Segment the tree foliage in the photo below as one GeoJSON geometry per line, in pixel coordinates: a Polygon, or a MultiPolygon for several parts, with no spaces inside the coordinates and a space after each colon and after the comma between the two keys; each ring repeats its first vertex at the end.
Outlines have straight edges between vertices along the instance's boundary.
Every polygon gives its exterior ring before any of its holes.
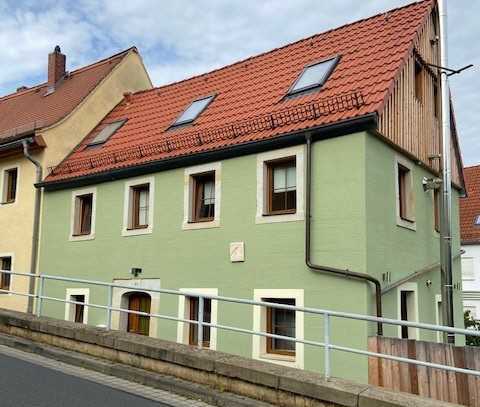
{"type": "MultiPolygon", "coordinates": [[[[480,321],[475,320],[471,315],[471,311],[465,311],[464,313],[465,327],[467,329],[475,330],[476,331],[480,331],[480,321]]],[[[473,346],[480,346],[480,337],[476,336],[466,336],[466,345],[473,346]]]]}

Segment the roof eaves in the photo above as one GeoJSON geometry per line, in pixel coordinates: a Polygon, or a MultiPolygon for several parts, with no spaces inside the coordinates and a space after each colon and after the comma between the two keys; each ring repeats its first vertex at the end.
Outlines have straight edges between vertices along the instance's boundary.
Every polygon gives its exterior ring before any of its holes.
{"type": "Polygon", "coordinates": [[[50,181],[46,180],[35,185],[38,188],[42,187],[46,190],[56,190],[79,186],[90,185],[140,175],[171,169],[178,168],[245,155],[277,148],[301,144],[305,141],[305,133],[311,133],[315,139],[336,137],[353,132],[376,129],[378,118],[377,113],[369,113],[362,116],[338,122],[300,130],[290,133],[283,134],[274,138],[248,142],[215,150],[211,150],[194,154],[188,154],[172,158],[158,160],[136,165],[114,169],[76,177],[50,181]]]}

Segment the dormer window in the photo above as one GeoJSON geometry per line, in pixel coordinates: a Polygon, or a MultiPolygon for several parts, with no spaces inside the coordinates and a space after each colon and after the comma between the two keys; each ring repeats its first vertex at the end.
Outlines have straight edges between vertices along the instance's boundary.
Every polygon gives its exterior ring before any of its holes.
{"type": "Polygon", "coordinates": [[[214,97],[215,96],[211,95],[194,101],[189,105],[175,121],[171,126],[177,126],[190,123],[197,119],[200,114],[206,109],[209,104],[213,101],[214,97]]]}
{"type": "Polygon", "coordinates": [[[338,56],[306,66],[303,71],[288,91],[288,95],[290,95],[316,88],[319,88],[323,86],[330,76],[338,63],[340,57],[338,56]]]}
{"type": "Polygon", "coordinates": [[[112,123],[106,124],[104,128],[87,144],[87,147],[93,147],[98,146],[103,144],[119,129],[123,126],[126,120],[121,120],[112,123]]]}

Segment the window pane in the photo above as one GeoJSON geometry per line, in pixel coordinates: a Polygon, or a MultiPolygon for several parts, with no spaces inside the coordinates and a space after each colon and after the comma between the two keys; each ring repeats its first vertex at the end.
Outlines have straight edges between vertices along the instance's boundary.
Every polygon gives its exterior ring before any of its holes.
{"type": "Polygon", "coordinates": [[[139,225],[148,225],[149,197],[149,192],[148,188],[144,188],[139,191],[138,216],[138,221],[139,225]]]}
{"type": "Polygon", "coordinates": [[[269,194],[269,212],[295,211],[296,207],[296,166],[295,159],[290,159],[287,161],[283,160],[279,162],[272,162],[267,164],[270,172],[269,181],[271,183],[268,188],[269,194]]]}
{"type": "Polygon", "coordinates": [[[122,120],[116,122],[105,125],[105,127],[96,135],[92,141],[88,143],[88,146],[93,146],[105,143],[126,121],[127,120],[122,120]]]}
{"type": "Polygon", "coordinates": [[[215,214],[215,172],[193,176],[194,188],[194,194],[193,201],[194,209],[192,221],[207,221],[213,219],[215,214]]]}
{"type": "Polygon", "coordinates": [[[286,191],[286,186],[287,182],[286,178],[287,176],[287,169],[284,167],[274,167],[273,172],[273,183],[274,181],[273,188],[275,193],[279,192],[283,192],[286,191]]]}
{"type": "Polygon", "coordinates": [[[75,235],[87,235],[91,233],[92,212],[93,198],[93,194],[88,194],[86,195],[78,196],[76,199],[75,209],[76,213],[75,218],[75,222],[76,222],[74,230],[75,235]]]}
{"type": "Polygon", "coordinates": [[[191,103],[189,107],[180,115],[174,123],[174,125],[182,124],[184,123],[188,123],[196,119],[200,113],[204,110],[213,99],[213,96],[208,96],[210,97],[203,98],[195,101],[191,103]]]}
{"type": "MultiPolygon", "coordinates": [[[[189,319],[194,321],[198,321],[199,301],[198,297],[190,297],[189,300],[190,308],[190,312],[189,319]]],[[[190,324],[189,339],[189,345],[198,345],[198,324],[190,324]]],[[[204,299],[203,322],[211,323],[211,299],[204,299]]],[[[202,346],[209,347],[210,345],[211,328],[208,326],[203,326],[203,341],[202,346]]]]}
{"type": "MultiPolygon", "coordinates": [[[[269,308],[267,314],[267,331],[272,334],[289,337],[295,337],[296,333],[295,311],[281,309],[269,308]]],[[[296,346],[294,341],[289,341],[284,339],[270,338],[267,341],[267,352],[283,354],[294,354],[296,346]]],[[[290,305],[295,306],[295,299],[265,299],[264,301],[280,304],[290,305]]]]}
{"type": "MultiPolygon", "coordinates": [[[[0,289],[5,290],[9,290],[10,288],[11,275],[7,273],[0,273],[0,289]]],[[[0,258],[0,269],[6,271],[11,271],[11,267],[12,263],[11,257],[2,257],[4,258],[0,258]]]]}
{"type": "Polygon", "coordinates": [[[293,87],[291,88],[290,93],[296,92],[313,87],[323,85],[328,78],[328,74],[330,73],[334,66],[337,62],[337,58],[332,58],[332,59],[307,67],[302,73],[293,87]]]}
{"type": "Polygon", "coordinates": [[[296,188],[296,170],[295,166],[291,166],[287,168],[286,187],[286,188],[288,191],[295,190],[296,188]]]}

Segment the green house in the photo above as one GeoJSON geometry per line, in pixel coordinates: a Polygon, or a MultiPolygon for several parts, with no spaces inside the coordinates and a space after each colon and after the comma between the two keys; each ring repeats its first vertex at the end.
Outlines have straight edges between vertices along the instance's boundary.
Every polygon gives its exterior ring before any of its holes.
{"type": "MultiPolygon", "coordinates": [[[[129,94],[39,186],[44,190],[39,267],[39,273],[116,283],[112,296],[113,307],[196,320],[199,310],[198,293],[374,315],[380,297],[384,317],[441,324],[438,215],[437,192],[423,190],[423,179],[439,177],[440,135],[439,73],[428,64],[438,64],[438,16],[435,1],[423,1],[319,34],[205,74],[151,90],[129,94]],[[305,262],[308,257],[311,263],[368,275],[370,280],[318,271],[305,262]],[[187,291],[187,297],[141,291],[160,288],[187,291]],[[309,225],[310,249],[305,245],[309,225]],[[376,296],[375,279],[382,291],[376,296]]],[[[204,321],[317,341],[323,341],[323,317],[297,312],[206,300],[203,306],[204,321]]],[[[304,344],[207,328],[203,330],[202,346],[295,367],[322,372],[323,349],[304,344]]],[[[197,327],[187,323],[113,311],[111,327],[188,344],[198,343],[197,327]]],[[[458,199],[464,189],[458,144],[453,133],[453,222],[455,323],[463,327],[459,254],[458,199]]],[[[102,305],[108,303],[108,290],[97,286],[47,280],[43,292],[47,296],[102,305]]],[[[106,309],[44,300],[42,314],[106,327],[106,309]]],[[[336,344],[366,349],[368,337],[377,333],[376,324],[332,318],[332,339],[336,344]]],[[[334,351],[331,374],[367,382],[367,358],[334,351]]],[[[385,325],[383,335],[439,341],[436,333],[385,325]]]]}

